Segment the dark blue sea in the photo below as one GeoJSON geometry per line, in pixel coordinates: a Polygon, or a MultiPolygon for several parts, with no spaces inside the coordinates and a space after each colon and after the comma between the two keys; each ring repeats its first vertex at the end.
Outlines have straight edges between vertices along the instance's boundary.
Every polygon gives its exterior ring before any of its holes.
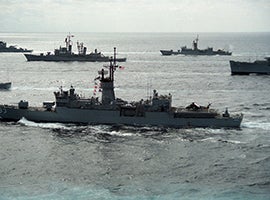
{"type": "MultiPolygon", "coordinates": [[[[0,122],[0,200],[58,200],[62,199],[95,200],[109,199],[114,200],[157,200],[178,199],[191,200],[195,199],[208,200],[214,199],[223,200],[270,200],[270,75],[231,76],[230,71],[229,60],[252,61],[270,56],[270,33],[199,33],[199,48],[213,47],[233,51],[232,56],[161,56],[159,49],[172,49],[176,50],[185,45],[190,46],[198,33],[73,33],[74,51],[76,51],[76,41],[83,42],[90,52],[97,48],[106,55],[113,55],[113,47],[117,47],[118,57],[127,57],[127,62],[120,64],[126,68],[115,73],[115,88],[116,96],[130,101],[144,99],[154,88],[161,94],[172,93],[174,106],[185,106],[193,102],[204,105],[212,102],[212,107],[222,112],[227,108],[232,113],[244,113],[244,118],[240,129],[222,129],[200,128],[176,129],[157,127],[144,127],[96,125],[83,126],[71,124],[49,123],[35,123],[22,118],[19,122],[0,122]]],[[[31,106],[42,106],[42,101],[54,101],[53,93],[61,86],[67,90],[72,84],[80,95],[88,97],[93,95],[95,76],[105,63],[27,62],[22,53],[0,53],[0,82],[12,81],[12,89],[8,91],[0,91],[0,104],[15,104],[21,100],[28,100],[31,106]]],[[[67,33],[0,33],[0,39],[11,45],[35,50],[33,53],[49,52],[63,44],[67,33]]]]}

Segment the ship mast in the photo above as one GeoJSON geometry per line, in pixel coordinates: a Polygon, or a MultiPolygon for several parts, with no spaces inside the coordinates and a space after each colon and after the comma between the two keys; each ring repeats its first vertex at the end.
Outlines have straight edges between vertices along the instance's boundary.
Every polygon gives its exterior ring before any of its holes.
{"type": "Polygon", "coordinates": [[[114,84],[114,72],[115,72],[117,67],[118,67],[116,63],[116,49],[114,46],[114,57],[111,57],[110,60],[109,73],[109,77],[105,77],[106,72],[105,71],[103,68],[101,71],[101,79],[100,79],[102,91],[102,104],[104,105],[108,105],[112,104],[113,101],[115,101],[114,84]]]}
{"type": "Polygon", "coordinates": [[[116,47],[114,47],[114,55],[113,64],[116,65],[116,47]]]}
{"type": "Polygon", "coordinates": [[[198,50],[198,46],[199,36],[198,34],[197,37],[194,41],[193,39],[193,50],[198,50]]]}
{"type": "Polygon", "coordinates": [[[72,50],[72,44],[71,37],[74,37],[74,35],[72,35],[69,33],[65,39],[66,47],[69,52],[73,51],[72,50]]]}

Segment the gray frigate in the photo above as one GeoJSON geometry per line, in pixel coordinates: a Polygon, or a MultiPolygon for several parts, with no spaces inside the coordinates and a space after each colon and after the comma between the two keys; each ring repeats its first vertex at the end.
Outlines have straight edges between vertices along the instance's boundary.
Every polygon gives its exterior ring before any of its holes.
{"type": "Polygon", "coordinates": [[[187,48],[187,46],[185,46],[181,47],[181,49],[176,51],[170,50],[160,50],[161,54],[166,56],[173,55],[180,55],[178,54],[185,55],[194,55],[192,56],[200,55],[204,55],[208,56],[215,55],[231,55],[232,53],[232,52],[221,50],[223,49],[213,50],[213,47],[209,47],[206,49],[199,49],[198,47],[198,43],[199,39],[197,35],[197,38],[192,42],[193,48],[187,48]]]}
{"type": "Polygon", "coordinates": [[[54,92],[55,98],[55,102],[43,102],[43,106],[39,107],[30,107],[28,101],[21,101],[16,105],[0,105],[0,118],[4,121],[17,121],[23,118],[36,122],[58,122],[63,123],[96,124],[147,126],[155,126],[181,128],[197,127],[230,128],[239,128],[243,118],[243,114],[230,114],[227,109],[222,113],[210,108],[210,105],[206,106],[201,106],[193,102],[189,105],[185,107],[176,107],[172,106],[172,95],[159,95],[157,91],[153,89],[153,95],[145,100],[129,102],[115,97],[114,86],[114,72],[120,67],[116,63],[116,57],[110,59],[110,65],[106,68],[101,69],[98,76],[94,79],[100,81],[101,99],[94,96],[90,98],[83,98],[76,94],[75,89],[72,85],[69,90],[63,90],[62,86],[58,91],[54,92]]]}

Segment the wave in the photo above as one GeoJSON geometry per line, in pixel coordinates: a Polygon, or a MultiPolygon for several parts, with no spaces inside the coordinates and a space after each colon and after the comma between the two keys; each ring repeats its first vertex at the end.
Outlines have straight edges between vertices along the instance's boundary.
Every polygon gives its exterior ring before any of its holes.
{"type": "Polygon", "coordinates": [[[259,158],[249,163],[250,164],[260,164],[262,166],[264,164],[265,164],[269,163],[270,159],[270,156],[266,156],[268,157],[259,158]]]}
{"type": "Polygon", "coordinates": [[[252,183],[247,186],[251,186],[250,187],[256,186],[265,187],[263,186],[268,187],[269,187],[270,183],[270,181],[262,181],[260,182],[252,183]]]}
{"type": "Polygon", "coordinates": [[[236,140],[227,140],[219,139],[211,137],[208,138],[206,138],[199,141],[205,142],[203,141],[218,142],[224,143],[239,144],[243,144],[243,142],[236,140]]]}
{"type": "Polygon", "coordinates": [[[84,125],[68,124],[56,123],[36,122],[30,121],[23,117],[23,118],[18,121],[18,124],[20,124],[24,126],[35,127],[47,129],[51,129],[55,132],[60,136],[64,136],[69,137],[72,135],[77,135],[81,136],[86,135],[90,135],[90,134],[108,137],[115,136],[123,137],[139,135],[157,135],[157,133],[164,132],[164,129],[155,128],[151,127],[138,127],[119,125],[84,125]]]}
{"type": "Polygon", "coordinates": [[[270,122],[243,122],[241,126],[242,128],[246,128],[257,129],[270,130],[270,122]]]}
{"type": "Polygon", "coordinates": [[[54,135],[60,138],[79,138],[84,140],[85,141],[92,142],[96,140],[104,142],[110,142],[118,138],[124,138],[136,135],[136,133],[131,131],[127,132],[121,130],[116,130],[115,131],[114,126],[104,125],[79,125],[73,124],[51,123],[47,123],[39,122],[39,123],[28,120],[25,118],[23,118],[18,121],[18,124],[20,124],[24,126],[41,128],[46,129],[51,129],[54,135]]]}
{"type": "Polygon", "coordinates": [[[270,103],[254,103],[253,106],[270,106],[270,103]]]}
{"type": "Polygon", "coordinates": [[[59,123],[38,123],[31,121],[30,121],[23,117],[23,118],[18,121],[18,123],[25,126],[36,127],[50,129],[68,129],[68,130],[72,128],[70,127],[69,127],[63,124],[59,123]]]}
{"type": "Polygon", "coordinates": [[[127,133],[115,131],[111,131],[113,132],[109,132],[108,134],[114,136],[132,136],[135,134],[131,133],[127,133]]]}
{"type": "Polygon", "coordinates": [[[205,141],[216,142],[218,141],[218,140],[212,137],[208,137],[210,138],[206,138],[199,140],[203,142],[205,141]]]}

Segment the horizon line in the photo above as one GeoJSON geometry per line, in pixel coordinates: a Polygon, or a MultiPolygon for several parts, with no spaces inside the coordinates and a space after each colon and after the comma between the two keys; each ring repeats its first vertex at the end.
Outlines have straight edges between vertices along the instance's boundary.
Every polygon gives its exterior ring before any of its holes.
{"type": "MultiPolygon", "coordinates": [[[[182,31],[162,32],[164,31],[159,32],[153,31],[110,31],[112,32],[108,31],[75,31],[75,32],[71,32],[73,33],[270,33],[270,31],[188,31],[184,32],[182,31]]],[[[65,33],[70,32],[72,31],[0,31],[0,33],[65,33]]]]}

